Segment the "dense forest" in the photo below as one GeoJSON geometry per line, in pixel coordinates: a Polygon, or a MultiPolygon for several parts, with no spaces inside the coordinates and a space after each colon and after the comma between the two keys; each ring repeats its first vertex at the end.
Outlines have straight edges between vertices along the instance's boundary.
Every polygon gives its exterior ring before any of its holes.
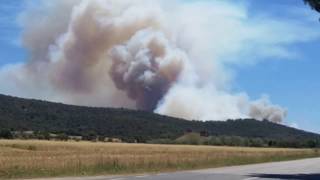
{"type": "Polygon", "coordinates": [[[98,137],[107,137],[118,138],[126,142],[139,142],[144,143],[149,142],[162,143],[175,143],[175,140],[187,133],[197,133],[210,139],[204,144],[223,145],[270,146],[291,147],[314,147],[319,146],[320,140],[320,135],[299,130],[282,125],[273,123],[266,121],[257,121],[252,119],[248,119],[221,121],[209,121],[205,122],[199,121],[192,121],[155,114],[151,112],[129,110],[125,109],[85,107],[61,104],[37,100],[32,100],[0,95],[0,137],[5,138],[13,138],[12,132],[23,131],[31,131],[39,135],[52,133],[62,135],[62,137],[71,136],[80,136],[88,140],[98,137]],[[259,144],[254,142],[260,142],[259,144]]]}

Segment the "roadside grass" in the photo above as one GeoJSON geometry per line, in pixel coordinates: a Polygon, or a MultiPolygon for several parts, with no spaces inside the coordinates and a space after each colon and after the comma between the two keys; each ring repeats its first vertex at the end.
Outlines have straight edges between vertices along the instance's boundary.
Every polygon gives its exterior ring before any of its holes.
{"type": "Polygon", "coordinates": [[[0,140],[0,179],[5,178],[24,178],[47,177],[76,176],[106,175],[109,174],[125,174],[146,173],[196,169],[248,164],[256,163],[280,161],[316,157],[320,157],[320,150],[304,149],[268,148],[221,147],[209,146],[169,145],[126,144],[82,142],[66,142],[46,141],[24,140],[0,140]]]}

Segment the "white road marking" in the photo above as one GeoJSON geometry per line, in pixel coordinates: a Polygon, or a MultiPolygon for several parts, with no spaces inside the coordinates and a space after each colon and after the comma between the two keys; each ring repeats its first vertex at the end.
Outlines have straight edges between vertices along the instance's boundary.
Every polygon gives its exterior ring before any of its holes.
{"type": "Polygon", "coordinates": [[[255,180],[259,178],[256,177],[253,177],[244,179],[242,180],[255,180]]]}
{"type": "Polygon", "coordinates": [[[160,176],[167,175],[166,173],[158,173],[160,174],[156,174],[156,176],[160,176]]]}
{"type": "Polygon", "coordinates": [[[148,175],[141,175],[139,176],[135,176],[138,178],[142,178],[150,176],[148,175]]]}

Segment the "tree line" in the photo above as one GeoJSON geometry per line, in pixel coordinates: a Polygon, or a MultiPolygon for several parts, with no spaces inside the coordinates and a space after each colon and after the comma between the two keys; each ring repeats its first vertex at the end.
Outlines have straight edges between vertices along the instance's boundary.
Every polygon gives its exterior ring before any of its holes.
{"type": "Polygon", "coordinates": [[[194,132],[198,133],[203,132],[202,135],[210,137],[218,137],[219,140],[210,139],[207,144],[222,145],[233,145],[227,142],[229,138],[236,144],[240,144],[246,146],[253,146],[262,140],[264,145],[269,143],[273,146],[288,147],[309,147],[308,145],[320,138],[319,134],[312,133],[265,121],[259,121],[252,119],[242,119],[223,121],[210,121],[204,122],[196,120],[192,121],[155,114],[151,112],[129,110],[121,108],[100,108],[73,106],[36,100],[25,99],[0,95],[0,138],[15,138],[16,132],[34,132],[33,138],[38,139],[48,139],[48,135],[56,135],[60,137],[80,137],[84,140],[90,140],[110,138],[119,139],[124,142],[135,143],[147,143],[151,141],[166,140],[174,141],[182,136],[186,133],[194,132]]]}

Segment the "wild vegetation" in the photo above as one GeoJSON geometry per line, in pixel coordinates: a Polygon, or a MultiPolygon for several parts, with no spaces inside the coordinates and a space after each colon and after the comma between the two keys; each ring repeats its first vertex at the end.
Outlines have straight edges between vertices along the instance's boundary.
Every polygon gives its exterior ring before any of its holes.
{"type": "Polygon", "coordinates": [[[320,0],[304,0],[304,2],[310,6],[310,7],[318,12],[320,12],[320,0]]]}
{"type": "Polygon", "coordinates": [[[303,141],[301,142],[294,141],[276,140],[269,139],[265,138],[253,137],[228,136],[204,136],[200,133],[186,133],[186,134],[174,140],[166,139],[159,139],[148,141],[148,143],[157,144],[179,144],[200,145],[204,145],[225,146],[229,146],[252,147],[291,147],[295,148],[304,147],[315,148],[319,147],[320,141],[318,140],[303,141]]]}
{"type": "Polygon", "coordinates": [[[54,139],[66,140],[70,137],[80,137],[84,140],[103,140],[107,138],[111,138],[120,139],[125,142],[135,142],[146,143],[148,142],[177,143],[181,142],[174,141],[186,133],[195,132],[211,138],[206,144],[219,145],[281,147],[316,147],[320,145],[320,135],[303,131],[266,121],[258,121],[251,119],[222,121],[210,121],[206,122],[196,121],[191,121],[155,114],[151,112],[129,110],[123,109],[83,107],[67,105],[36,100],[30,100],[0,95],[0,137],[8,139],[16,138],[25,139],[50,139],[50,134],[54,135],[54,139]]]}
{"type": "Polygon", "coordinates": [[[0,140],[0,178],[21,178],[44,177],[71,176],[128,173],[137,173],[156,172],[171,171],[236,165],[265,162],[287,160],[319,156],[320,152],[315,150],[307,149],[262,148],[217,147],[211,146],[170,145],[153,145],[141,144],[109,143],[77,142],[45,141],[15,140],[0,140]]]}

